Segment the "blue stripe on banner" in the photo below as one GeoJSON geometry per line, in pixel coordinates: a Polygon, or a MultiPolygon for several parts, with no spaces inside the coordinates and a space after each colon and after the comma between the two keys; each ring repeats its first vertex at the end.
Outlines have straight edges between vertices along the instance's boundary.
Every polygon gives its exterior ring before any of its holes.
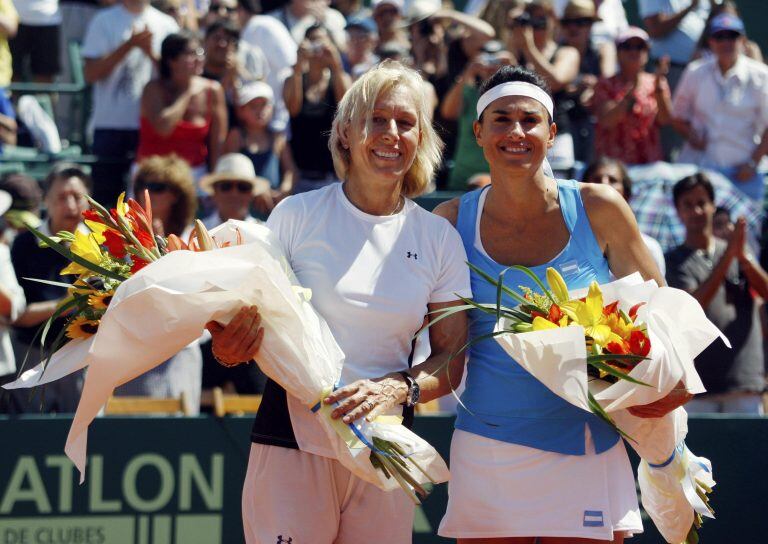
{"type": "Polygon", "coordinates": [[[586,527],[604,527],[603,512],[601,511],[593,511],[588,510],[584,511],[583,526],[586,527]]]}

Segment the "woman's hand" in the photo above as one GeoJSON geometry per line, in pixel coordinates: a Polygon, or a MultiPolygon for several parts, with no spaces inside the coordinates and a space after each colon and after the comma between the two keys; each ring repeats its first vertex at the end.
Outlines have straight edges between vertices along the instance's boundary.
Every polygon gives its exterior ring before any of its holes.
{"type": "Polygon", "coordinates": [[[261,326],[261,317],[256,306],[247,306],[242,308],[225,327],[214,321],[209,322],[205,325],[212,337],[212,350],[215,358],[225,366],[235,366],[256,358],[260,348],[264,334],[264,330],[261,326]]]}
{"type": "Polygon", "coordinates": [[[398,374],[391,374],[380,378],[359,380],[347,386],[342,387],[332,392],[323,402],[327,404],[340,403],[332,412],[333,419],[341,419],[346,423],[350,423],[364,416],[368,421],[372,421],[382,413],[405,402],[408,391],[408,386],[404,378],[398,374]]]}
{"type": "Polygon", "coordinates": [[[679,407],[684,405],[694,396],[686,390],[683,383],[679,382],[676,387],[665,397],[654,402],[646,405],[630,407],[628,410],[633,416],[644,418],[659,418],[679,407]]]}

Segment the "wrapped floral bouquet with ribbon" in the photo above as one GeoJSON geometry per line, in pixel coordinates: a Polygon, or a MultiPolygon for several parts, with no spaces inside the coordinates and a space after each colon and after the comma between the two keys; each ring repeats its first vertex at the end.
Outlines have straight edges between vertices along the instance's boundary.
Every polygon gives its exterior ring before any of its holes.
{"type": "MultiPolygon", "coordinates": [[[[87,366],[83,392],[64,449],[77,467],[83,482],[86,460],[88,427],[116,388],[152,369],[201,336],[209,320],[227,324],[243,306],[257,305],[265,332],[258,363],[262,371],[310,410],[337,385],[345,357],[323,319],[310,304],[311,293],[299,285],[274,234],[265,226],[231,220],[209,232],[198,222],[188,243],[173,236],[165,238],[153,234],[151,208],[143,209],[134,201],[123,202],[122,196],[115,209],[107,210],[91,200],[93,208],[85,213],[86,231],[37,237],[73,262],[62,273],[77,275],[68,299],[54,316],[67,319],[66,334],[54,340],[54,352],[36,367],[25,371],[15,382],[3,386],[9,389],[44,385],[87,366]]],[[[330,441],[336,458],[355,475],[385,490],[402,488],[416,503],[426,484],[447,481],[448,467],[434,448],[390,416],[370,422],[359,421],[349,425],[329,418],[333,407],[322,403],[315,417],[330,441]]]]}

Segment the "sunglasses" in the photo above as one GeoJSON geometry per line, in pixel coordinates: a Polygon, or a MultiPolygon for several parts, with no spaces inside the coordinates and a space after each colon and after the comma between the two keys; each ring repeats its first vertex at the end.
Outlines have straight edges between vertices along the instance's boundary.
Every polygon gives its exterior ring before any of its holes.
{"type": "Polygon", "coordinates": [[[161,194],[172,189],[168,184],[164,183],[156,182],[148,182],[141,185],[137,185],[135,189],[137,193],[143,192],[145,189],[151,193],[161,194]]]}
{"type": "Polygon", "coordinates": [[[564,19],[560,21],[563,26],[570,26],[587,27],[592,26],[594,21],[590,18],[575,18],[571,19],[564,19]]]}
{"type": "Polygon", "coordinates": [[[253,189],[253,185],[247,182],[241,181],[221,181],[214,184],[214,188],[219,191],[224,192],[229,192],[236,187],[237,191],[241,193],[251,193],[253,189]]]}
{"type": "Polygon", "coordinates": [[[733,31],[723,31],[712,34],[711,38],[714,40],[719,42],[724,41],[734,41],[738,39],[741,35],[737,32],[733,31]]]}
{"type": "Polygon", "coordinates": [[[548,20],[544,17],[531,17],[527,14],[525,14],[515,18],[512,26],[529,26],[536,30],[545,30],[548,26],[548,20]]]}
{"type": "Polygon", "coordinates": [[[648,49],[648,46],[644,43],[622,43],[616,49],[624,51],[644,51],[648,49]]]}
{"type": "Polygon", "coordinates": [[[209,7],[209,11],[212,12],[221,12],[223,11],[227,13],[232,13],[236,11],[236,8],[219,4],[210,4],[209,7]]]}

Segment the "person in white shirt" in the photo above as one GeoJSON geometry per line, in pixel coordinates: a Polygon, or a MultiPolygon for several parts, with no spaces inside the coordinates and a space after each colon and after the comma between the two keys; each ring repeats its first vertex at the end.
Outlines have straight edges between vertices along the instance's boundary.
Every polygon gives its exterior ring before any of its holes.
{"type": "Polygon", "coordinates": [[[343,15],[335,9],[329,7],[325,0],[291,0],[284,6],[266,14],[279,20],[290,32],[297,45],[303,41],[307,29],[316,24],[320,24],[326,27],[337,47],[343,51],[346,49],[346,36],[345,31],[346,21],[343,15]]]}
{"type": "Polygon", "coordinates": [[[687,140],[677,162],[688,162],[719,171],[731,179],[739,189],[754,200],[762,203],[764,191],[763,177],[756,170],[768,148],[768,67],[741,54],[744,37],[744,26],[741,20],[730,14],[722,14],[712,20],[709,46],[715,57],[692,62],[685,71],[675,92],[673,101],[674,127],[687,140]]]}
{"type": "MultiPolygon", "coordinates": [[[[326,321],[345,356],[340,388],[322,402],[339,403],[332,415],[347,424],[363,416],[373,419],[383,413],[401,413],[409,419],[418,396],[424,402],[448,393],[461,380],[464,356],[449,358],[466,340],[466,318],[462,312],[437,322],[430,329],[431,357],[410,369],[413,338],[430,312],[459,305],[461,296],[471,296],[464,249],[458,234],[447,221],[429,213],[410,200],[428,185],[440,160],[441,143],[428,118],[428,97],[419,74],[394,62],[384,62],[359,78],[340,102],[333,125],[330,144],[338,176],[346,181],[285,199],[275,208],[267,223],[281,241],[289,263],[303,286],[312,289],[312,304],[326,321]]],[[[250,458],[243,493],[243,516],[246,542],[253,544],[279,540],[320,544],[355,542],[410,543],[415,505],[401,491],[385,492],[357,478],[333,458],[329,442],[309,410],[270,380],[254,425],[250,458]]],[[[210,322],[214,355],[227,366],[258,357],[262,332],[258,310],[246,307],[226,327],[210,322]]]]}
{"type": "Polygon", "coordinates": [[[213,214],[203,220],[205,227],[211,229],[231,219],[249,222],[260,222],[250,214],[250,206],[254,198],[269,193],[270,189],[269,182],[263,178],[257,177],[251,160],[243,154],[237,153],[227,153],[220,158],[213,173],[201,179],[201,189],[212,197],[216,210],[213,214]]]}
{"type": "Polygon", "coordinates": [[[59,55],[60,49],[60,29],[62,18],[58,0],[15,0],[14,5],[18,13],[19,24],[15,37],[9,41],[13,66],[13,80],[23,80],[26,72],[26,65],[29,64],[30,74],[35,82],[44,83],[51,83],[60,70],[61,66],[59,55]]]}
{"type": "Polygon", "coordinates": [[[266,80],[272,89],[275,99],[273,120],[271,126],[274,131],[279,132],[286,130],[289,119],[289,115],[283,99],[283,88],[285,79],[290,75],[292,67],[296,64],[298,46],[285,26],[273,17],[266,15],[258,15],[250,0],[239,0],[238,7],[238,15],[242,29],[240,36],[240,41],[260,48],[268,62],[269,71],[266,80]]]}
{"type": "Polygon", "coordinates": [[[148,0],[124,0],[119,4],[101,11],[94,18],[88,28],[81,52],[84,59],[84,75],[87,82],[93,85],[93,124],[94,130],[92,152],[106,160],[95,164],[92,171],[94,184],[93,198],[106,205],[112,203],[125,188],[130,156],[135,153],[138,141],[140,99],[144,88],[153,76],[162,41],[170,34],[180,30],[175,20],[150,6],[148,0]]]}

